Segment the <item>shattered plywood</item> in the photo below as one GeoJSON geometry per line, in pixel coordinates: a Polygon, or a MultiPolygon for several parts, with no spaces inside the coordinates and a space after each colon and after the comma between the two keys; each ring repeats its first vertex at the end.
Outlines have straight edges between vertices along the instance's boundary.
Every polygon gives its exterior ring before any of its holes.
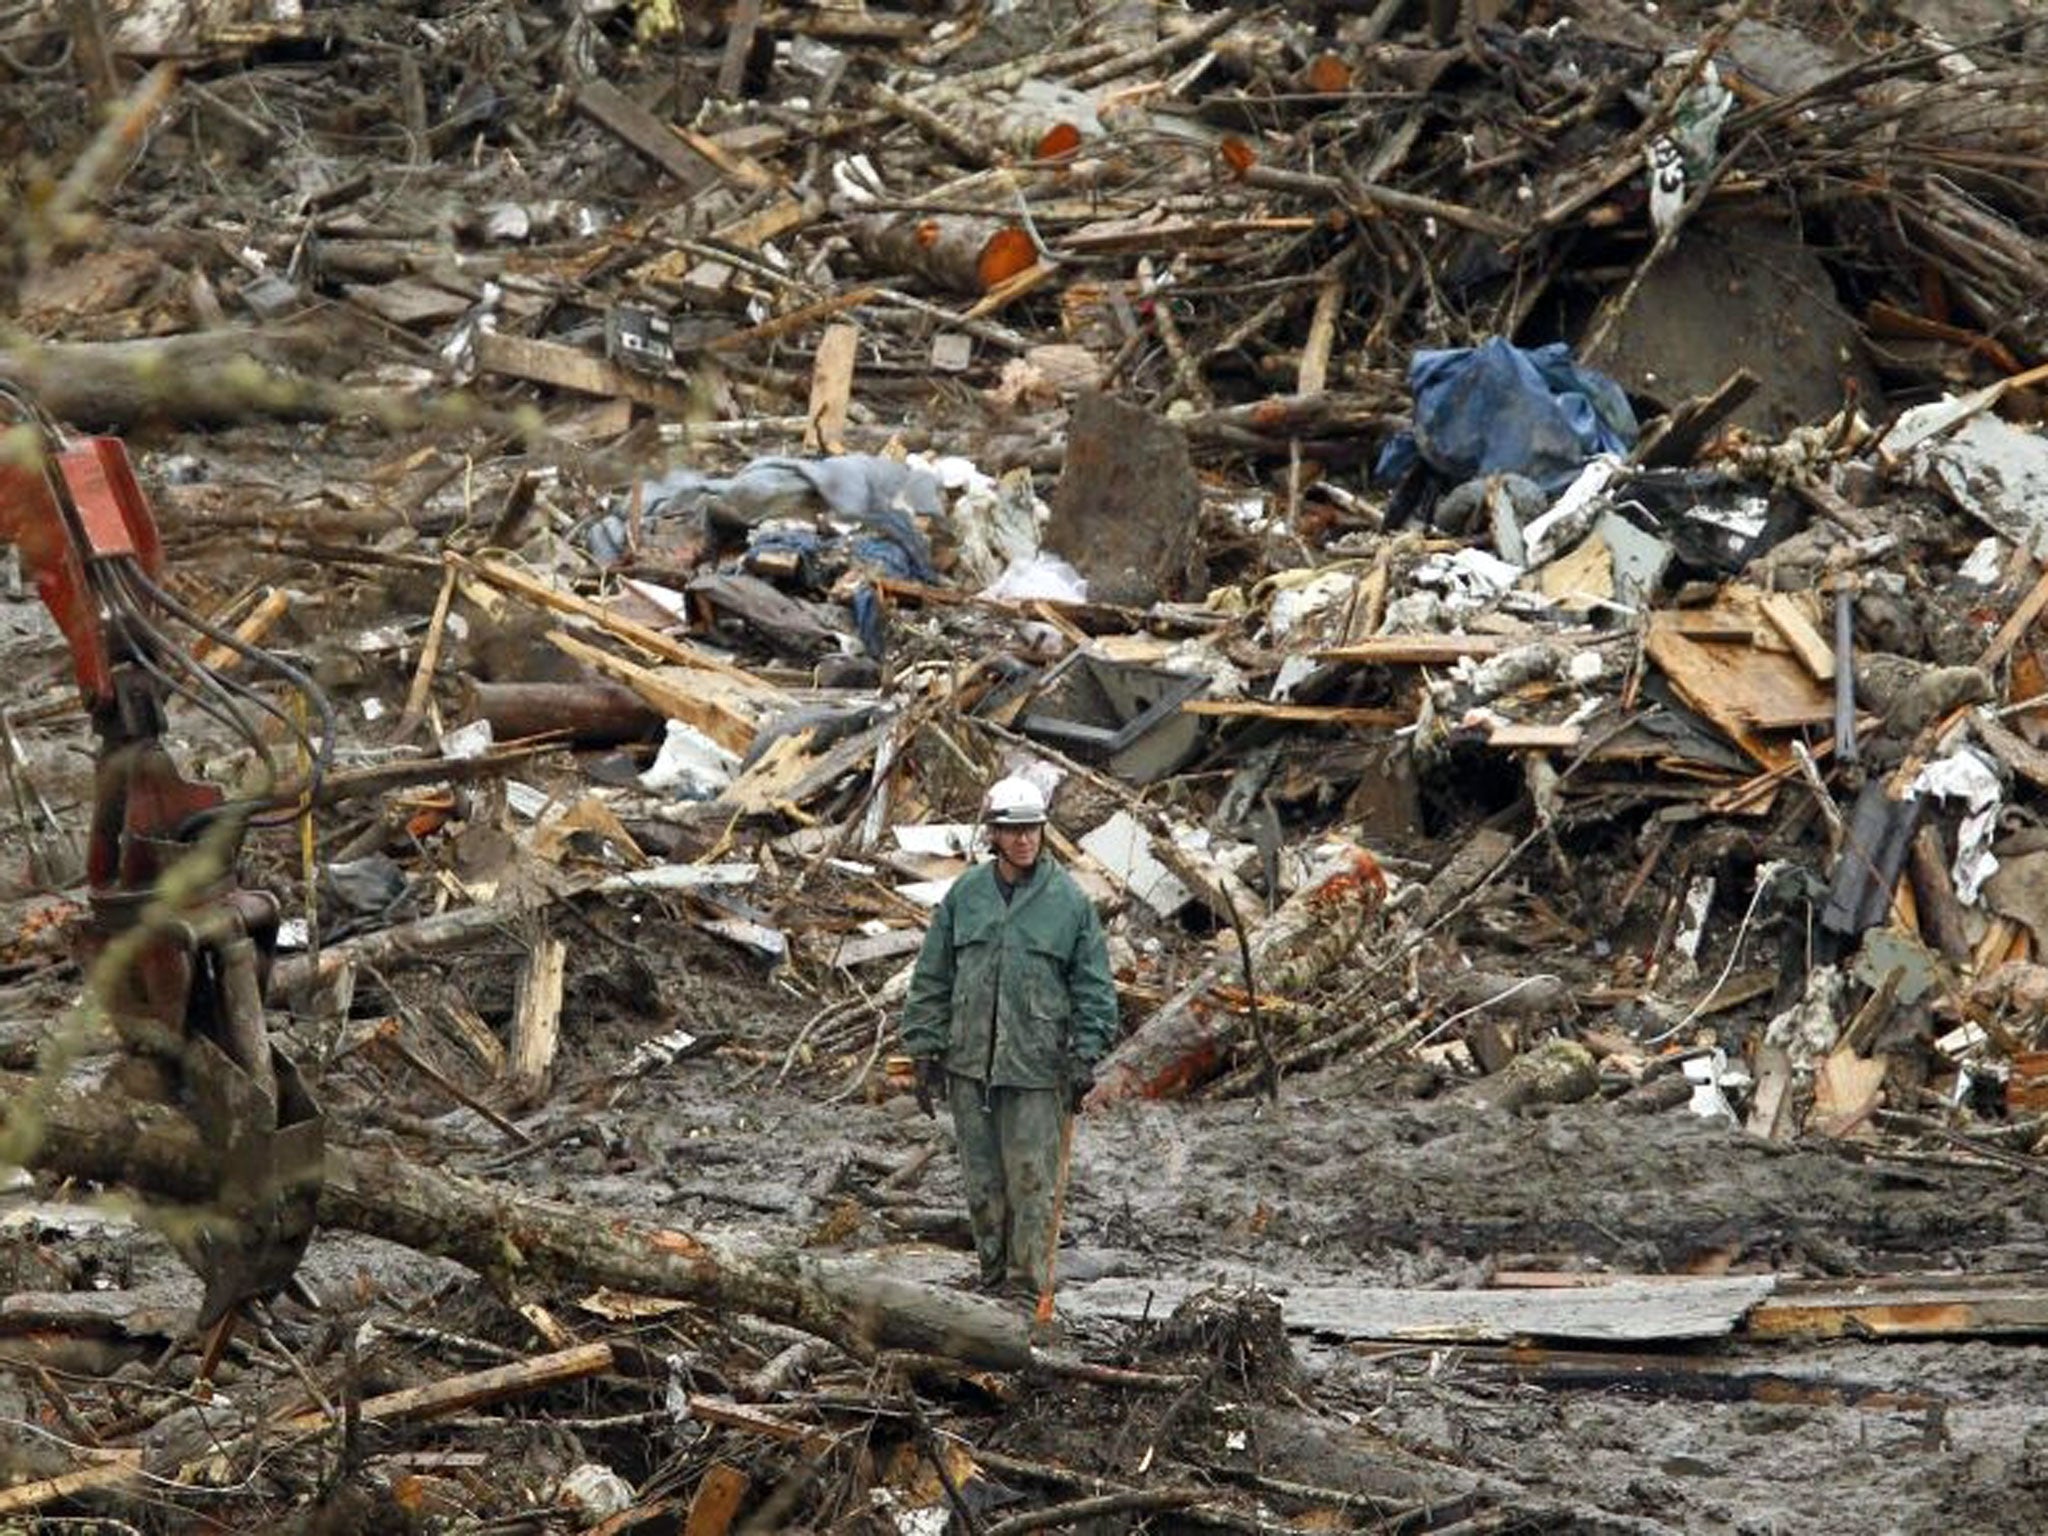
{"type": "Polygon", "coordinates": [[[1759,649],[1746,642],[1752,631],[1748,620],[1731,616],[1726,633],[1744,637],[1740,643],[1697,638],[1678,615],[1662,610],[1651,616],[1645,643],[1646,654],[1664,672],[1681,698],[1766,769],[1788,769],[1796,762],[1789,743],[1769,734],[1832,721],[1834,697],[1791,652],[1759,649]]]}

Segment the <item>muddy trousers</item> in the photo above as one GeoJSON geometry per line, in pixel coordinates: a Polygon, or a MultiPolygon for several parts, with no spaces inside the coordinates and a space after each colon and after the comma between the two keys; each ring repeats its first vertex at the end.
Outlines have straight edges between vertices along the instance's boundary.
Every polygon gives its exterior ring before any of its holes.
{"type": "Polygon", "coordinates": [[[1054,1237],[1052,1226],[1065,1106],[1055,1089],[990,1088],[958,1074],[949,1074],[949,1093],[970,1219],[984,1287],[1010,1287],[1037,1296],[1048,1282],[1054,1237]]]}

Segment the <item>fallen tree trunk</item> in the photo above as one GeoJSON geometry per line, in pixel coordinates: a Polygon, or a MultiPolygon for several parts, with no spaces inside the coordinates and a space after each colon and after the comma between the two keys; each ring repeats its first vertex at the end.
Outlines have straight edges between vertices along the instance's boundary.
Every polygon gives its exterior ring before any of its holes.
{"type": "MultiPolygon", "coordinates": [[[[885,1348],[940,1354],[990,1369],[1020,1369],[1032,1358],[1025,1319],[981,1298],[902,1280],[861,1265],[825,1261],[792,1250],[764,1250],[519,1193],[401,1157],[330,1143],[319,1209],[320,1226],[355,1231],[458,1262],[499,1283],[555,1290],[599,1287],[683,1299],[717,1312],[750,1314],[797,1328],[859,1353],[885,1348]]],[[[132,1099],[99,1074],[55,1085],[25,1075],[0,1073],[0,1152],[21,1164],[76,1179],[127,1186],[150,1196],[189,1203],[207,1200],[219,1182],[207,1152],[187,1119],[162,1105],[132,1099]]]]}
{"type": "MultiPolygon", "coordinates": [[[[1110,1054],[1099,1070],[1087,1106],[1095,1109],[1133,1096],[1160,1097],[1182,1093],[1226,1067],[1248,1020],[1225,1006],[1216,992],[1245,980],[1242,955],[1232,953],[1211,963],[1110,1054]]],[[[1386,880],[1369,852],[1348,846],[1326,862],[1249,937],[1251,984],[1260,994],[1285,998],[1342,964],[1386,899],[1386,880]]]]}
{"type": "Polygon", "coordinates": [[[316,370],[335,353],[333,338],[310,328],[299,331],[220,330],[144,340],[28,345],[0,351],[0,375],[29,389],[53,415],[83,429],[125,432],[152,421],[183,425],[230,424],[251,418],[324,419],[339,413],[335,388],[299,372],[316,370]]]}

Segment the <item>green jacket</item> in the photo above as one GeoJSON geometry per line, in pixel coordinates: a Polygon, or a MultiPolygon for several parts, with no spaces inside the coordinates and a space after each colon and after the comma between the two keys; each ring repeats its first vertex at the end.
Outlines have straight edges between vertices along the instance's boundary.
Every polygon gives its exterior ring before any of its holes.
{"type": "Polygon", "coordinates": [[[1072,879],[1049,855],[1041,854],[1030,879],[1004,901],[991,860],[962,875],[936,910],[913,972],[901,1031],[905,1049],[915,1057],[943,1057],[949,1071],[996,1087],[1052,1088],[1072,1078],[1076,1064],[1090,1069],[1115,1043],[1119,1013],[1101,925],[1093,906],[1072,879]]]}

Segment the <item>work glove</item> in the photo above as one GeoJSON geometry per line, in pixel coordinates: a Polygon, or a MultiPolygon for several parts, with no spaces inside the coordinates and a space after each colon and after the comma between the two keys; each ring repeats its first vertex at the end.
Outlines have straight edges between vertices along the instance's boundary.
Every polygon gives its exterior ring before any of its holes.
{"type": "Polygon", "coordinates": [[[1085,1064],[1076,1064],[1067,1082],[1067,1104],[1070,1114],[1077,1116],[1081,1113],[1084,1101],[1094,1086],[1093,1068],[1085,1064]]]}
{"type": "Polygon", "coordinates": [[[936,1117],[936,1102],[945,1096],[946,1072],[942,1060],[936,1057],[920,1057],[915,1059],[915,1079],[914,1092],[918,1107],[926,1117],[936,1117]]]}

